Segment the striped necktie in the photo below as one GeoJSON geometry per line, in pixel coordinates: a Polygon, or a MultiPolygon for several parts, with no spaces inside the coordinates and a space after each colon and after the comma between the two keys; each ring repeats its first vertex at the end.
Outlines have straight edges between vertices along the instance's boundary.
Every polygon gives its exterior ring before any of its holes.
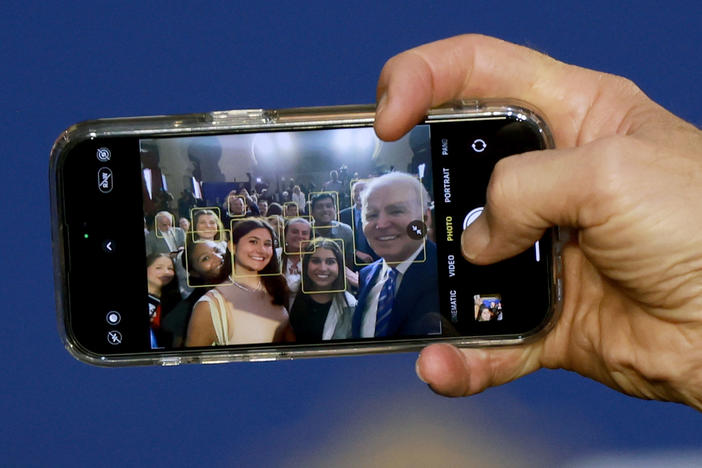
{"type": "Polygon", "coordinates": [[[381,290],[379,298],[376,317],[375,334],[376,337],[382,337],[387,335],[394,299],[396,280],[399,272],[394,268],[390,268],[388,272],[387,278],[381,290]]]}

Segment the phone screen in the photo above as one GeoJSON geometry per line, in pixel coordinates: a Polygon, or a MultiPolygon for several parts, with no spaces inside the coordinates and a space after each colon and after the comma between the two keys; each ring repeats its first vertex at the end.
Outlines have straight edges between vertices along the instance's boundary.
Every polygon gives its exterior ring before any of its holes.
{"type": "Polygon", "coordinates": [[[61,164],[59,173],[66,233],[68,331],[84,348],[100,354],[143,353],[158,350],[199,350],[219,345],[254,349],[338,345],[451,337],[523,336],[542,325],[549,311],[551,272],[551,232],[521,255],[491,266],[474,266],[462,258],[460,246],[461,233],[484,208],[486,188],[494,165],[501,157],[544,148],[538,129],[528,122],[510,116],[421,124],[397,142],[381,142],[369,126],[168,137],[148,135],[87,140],[75,146],[61,164]]]}

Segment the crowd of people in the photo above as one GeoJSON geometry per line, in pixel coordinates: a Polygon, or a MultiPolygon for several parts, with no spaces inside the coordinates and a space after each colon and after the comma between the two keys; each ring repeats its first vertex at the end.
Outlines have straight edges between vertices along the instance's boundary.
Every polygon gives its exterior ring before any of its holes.
{"type": "Polygon", "coordinates": [[[436,284],[425,279],[436,274],[436,247],[433,240],[409,236],[408,225],[416,220],[431,224],[431,203],[426,188],[416,176],[400,172],[392,172],[376,177],[351,181],[345,191],[336,171],[332,171],[329,181],[321,186],[322,190],[306,194],[296,185],[291,188],[288,200],[272,201],[253,188],[250,192],[246,187],[230,191],[221,207],[200,206],[194,197],[186,208],[190,215],[177,218],[168,210],[157,211],[151,224],[145,220],[148,289],[151,319],[152,348],[162,348],[282,342],[313,343],[328,340],[360,338],[418,336],[441,334],[443,330],[436,284]]]}

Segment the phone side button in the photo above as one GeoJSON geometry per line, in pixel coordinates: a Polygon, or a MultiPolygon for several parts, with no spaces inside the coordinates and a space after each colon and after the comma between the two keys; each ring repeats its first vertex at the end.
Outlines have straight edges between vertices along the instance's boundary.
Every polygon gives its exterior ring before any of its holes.
{"type": "Polygon", "coordinates": [[[180,357],[164,357],[163,359],[162,357],[160,364],[163,366],[176,366],[181,364],[182,360],[180,357]]]}
{"type": "Polygon", "coordinates": [[[217,364],[228,363],[232,361],[231,359],[215,358],[202,358],[204,359],[200,362],[203,364],[217,364]]]}
{"type": "Polygon", "coordinates": [[[255,357],[252,357],[248,359],[246,359],[250,362],[264,362],[273,361],[277,360],[277,358],[273,356],[259,356],[255,357]]]}

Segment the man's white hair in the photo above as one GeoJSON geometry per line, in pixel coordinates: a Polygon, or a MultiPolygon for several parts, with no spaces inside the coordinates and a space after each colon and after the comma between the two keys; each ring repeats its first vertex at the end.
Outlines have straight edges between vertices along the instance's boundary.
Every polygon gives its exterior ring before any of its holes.
{"type": "Polygon", "coordinates": [[[163,211],[157,212],[154,218],[157,222],[160,217],[166,217],[171,221],[172,227],[174,224],[174,218],[172,214],[168,211],[163,211]]]}
{"type": "Polygon", "coordinates": [[[380,187],[388,186],[389,185],[410,187],[415,195],[414,200],[419,210],[419,216],[429,209],[431,201],[427,190],[418,178],[403,172],[392,172],[367,180],[367,184],[360,195],[362,207],[362,217],[364,224],[366,220],[367,204],[368,198],[372,192],[380,187]]]}

